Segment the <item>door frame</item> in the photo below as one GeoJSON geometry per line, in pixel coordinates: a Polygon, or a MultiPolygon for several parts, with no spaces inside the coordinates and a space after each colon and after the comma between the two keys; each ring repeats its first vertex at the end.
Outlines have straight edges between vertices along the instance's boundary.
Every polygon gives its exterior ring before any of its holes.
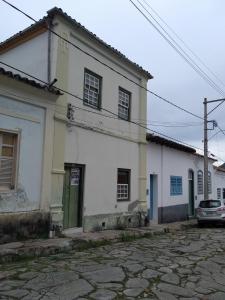
{"type": "Polygon", "coordinates": [[[193,169],[188,169],[188,216],[190,217],[195,216],[195,204],[194,189],[195,185],[194,180],[194,173],[193,169]],[[189,177],[190,173],[192,174],[192,178],[189,177]],[[191,191],[190,189],[190,185],[192,181],[191,191]]]}
{"type": "MultiPolygon", "coordinates": [[[[84,186],[85,170],[85,166],[84,164],[68,163],[64,163],[64,169],[68,168],[72,169],[73,168],[80,168],[81,172],[80,179],[80,189],[78,203],[78,207],[79,211],[78,216],[78,226],[75,228],[79,228],[83,226],[83,216],[84,198],[84,186]]],[[[63,213],[63,224],[64,222],[64,211],[63,213]]],[[[64,202],[63,204],[63,210],[64,208],[64,202]]],[[[63,190],[65,187],[64,185],[63,190]]],[[[65,178],[64,179],[65,181],[65,178]]],[[[65,185],[65,182],[64,183],[65,185]]]]}
{"type": "Polygon", "coordinates": [[[150,180],[149,185],[149,198],[150,208],[149,215],[150,221],[154,221],[158,223],[158,175],[156,174],[150,174],[149,177],[150,180]]]}

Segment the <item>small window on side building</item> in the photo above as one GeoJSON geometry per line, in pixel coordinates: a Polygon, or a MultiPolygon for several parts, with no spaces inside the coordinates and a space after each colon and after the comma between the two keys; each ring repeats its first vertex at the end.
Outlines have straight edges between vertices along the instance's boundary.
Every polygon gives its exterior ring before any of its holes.
{"type": "Polygon", "coordinates": [[[182,177],[180,176],[170,176],[170,194],[171,196],[182,195],[182,177]]]}
{"type": "Polygon", "coordinates": [[[203,173],[200,169],[197,174],[197,187],[198,195],[204,194],[203,193],[203,173]]]}
{"type": "Polygon", "coordinates": [[[124,169],[118,169],[117,178],[117,201],[129,201],[130,199],[130,170],[124,169]]]}
{"type": "Polygon", "coordinates": [[[17,149],[18,135],[13,133],[9,132],[0,131],[0,191],[5,191],[16,188],[15,187],[16,171],[17,149]]]}

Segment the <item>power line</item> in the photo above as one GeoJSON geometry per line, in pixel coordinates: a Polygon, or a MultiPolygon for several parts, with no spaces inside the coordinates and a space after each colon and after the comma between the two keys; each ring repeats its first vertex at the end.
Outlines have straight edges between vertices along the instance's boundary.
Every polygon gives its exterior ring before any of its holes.
{"type": "Polygon", "coordinates": [[[188,45],[175,31],[168,23],[164,20],[163,19],[159,14],[146,0],[142,0],[155,14],[166,26],[176,37],[186,48],[186,49],[190,51],[195,58],[209,71],[215,78],[216,79],[225,87],[225,83],[213,72],[199,56],[191,49],[188,45]]]}
{"type": "MultiPolygon", "coordinates": [[[[60,35],[51,29],[47,25],[47,29],[52,33],[58,37],[74,47],[78,50],[90,57],[104,66],[108,68],[112,71],[141,88],[145,90],[147,92],[153,95],[159,99],[175,107],[180,110],[189,114],[199,119],[203,119],[203,118],[192,112],[188,110],[183,108],[167,99],[161,96],[145,87],[138,83],[133,80],[120,72],[114,68],[108,65],[97,58],[93,55],[82,49],[78,46],[60,35]]],[[[5,0],[1,0],[4,2],[8,5],[12,7],[14,9],[18,11],[36,23],[39,22],[37,21],[29,15],[18,8],[7,1],[5,0]]]]}
{"type": "Polygon", "coordinates": [[[132,0],[129,0],[132,4],[144,17],[155,29],[167,42],[194,70],[214,89],[223,96],[225,93],[205,72],[194,62],[194,61],[171,36],[160,24],[151,14],[144,6],[139,0],[136,1],[144,8],[144,9],[155,21],[160,27],[167,35],[169,38],[166,37],[160,30],[144,13],[132,0]],[[177,47],[173,44],[176,43],[177,47]],[[173,42],[170,41],[172,40],[173,42]]]}
{"type": "MultiPolygon", "coordinates": [[[[135,125],[152,132],[156,134],[166,138],[174,141],[192,148],[198,149],[202,151],[202,149],[195,146],[191,145],[176,138],[171,137],[165,134],[159,132],[141,124],[132,120],[126,120],[120,119],[121,121],[128,122],[135,125]]],[[[0,61],[2,64],[21,73],[36,80],[41,82],[46,85],[48,85],[48,83],[30,74],[12,66],[12,65],[7,64],[0,61]]],[[[84,99],[72,93],[60,88],[56,87],[55,88],[62,92],[71,96],[79,100],[79,101],[83,101],[84,99]]],[[[118,115],[115,113],[107,109],[103,108],[101,108],[102,111],[106,111],[114,116],[116,116],[118,119],[118,115]]],[[[87,111],[93,113],[95,112],[87,111]]]]}

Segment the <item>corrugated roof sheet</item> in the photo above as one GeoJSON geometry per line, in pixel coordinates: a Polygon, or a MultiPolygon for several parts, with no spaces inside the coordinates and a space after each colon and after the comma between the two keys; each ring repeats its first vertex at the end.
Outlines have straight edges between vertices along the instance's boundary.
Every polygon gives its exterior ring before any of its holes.
{"type": "Polygon", "coordinates": [[[36,88],[41,89],[47,91],[56,95],[60,95],[62,94],[58,89],[53,87],[49,87],[48,85],[45,85],[35,81],[35,80],[28,79],[27,77],[22,77],[22,76],[18,74],[14,74],[13,72],[5,70],[4,68],[0,67],[0,74],[16,80],[27,84],[36,88]]]}

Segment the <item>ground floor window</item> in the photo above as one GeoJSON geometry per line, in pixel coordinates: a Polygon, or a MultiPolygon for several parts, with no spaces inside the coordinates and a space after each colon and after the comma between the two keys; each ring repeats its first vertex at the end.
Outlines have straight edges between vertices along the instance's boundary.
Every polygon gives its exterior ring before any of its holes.
{"type": "Polygon", "coordinates": [[[223,199],[225,199],[225,188],[223,188],[223,199]]]}
{"type": "Polygon", "coordinates": [[[182,195],[182,177],[180,176],[170,176],[170,195],[173,196],[178,195],[182,195]]]}
{"type": "Polygon", "coordinates": [[[18,138],[17,134],[5,131],[0,131],[0,191],[5,190],[14,189],[15,185],[16,173],[16,168],[17,150],[17,146],[18,138]]]}
{"type": "Polygon", "coordinates": [[[118,169],[117,176],[117,200],[120,201],[129,201],[130,195],[130,170],[126,169],[118,169]]]}

